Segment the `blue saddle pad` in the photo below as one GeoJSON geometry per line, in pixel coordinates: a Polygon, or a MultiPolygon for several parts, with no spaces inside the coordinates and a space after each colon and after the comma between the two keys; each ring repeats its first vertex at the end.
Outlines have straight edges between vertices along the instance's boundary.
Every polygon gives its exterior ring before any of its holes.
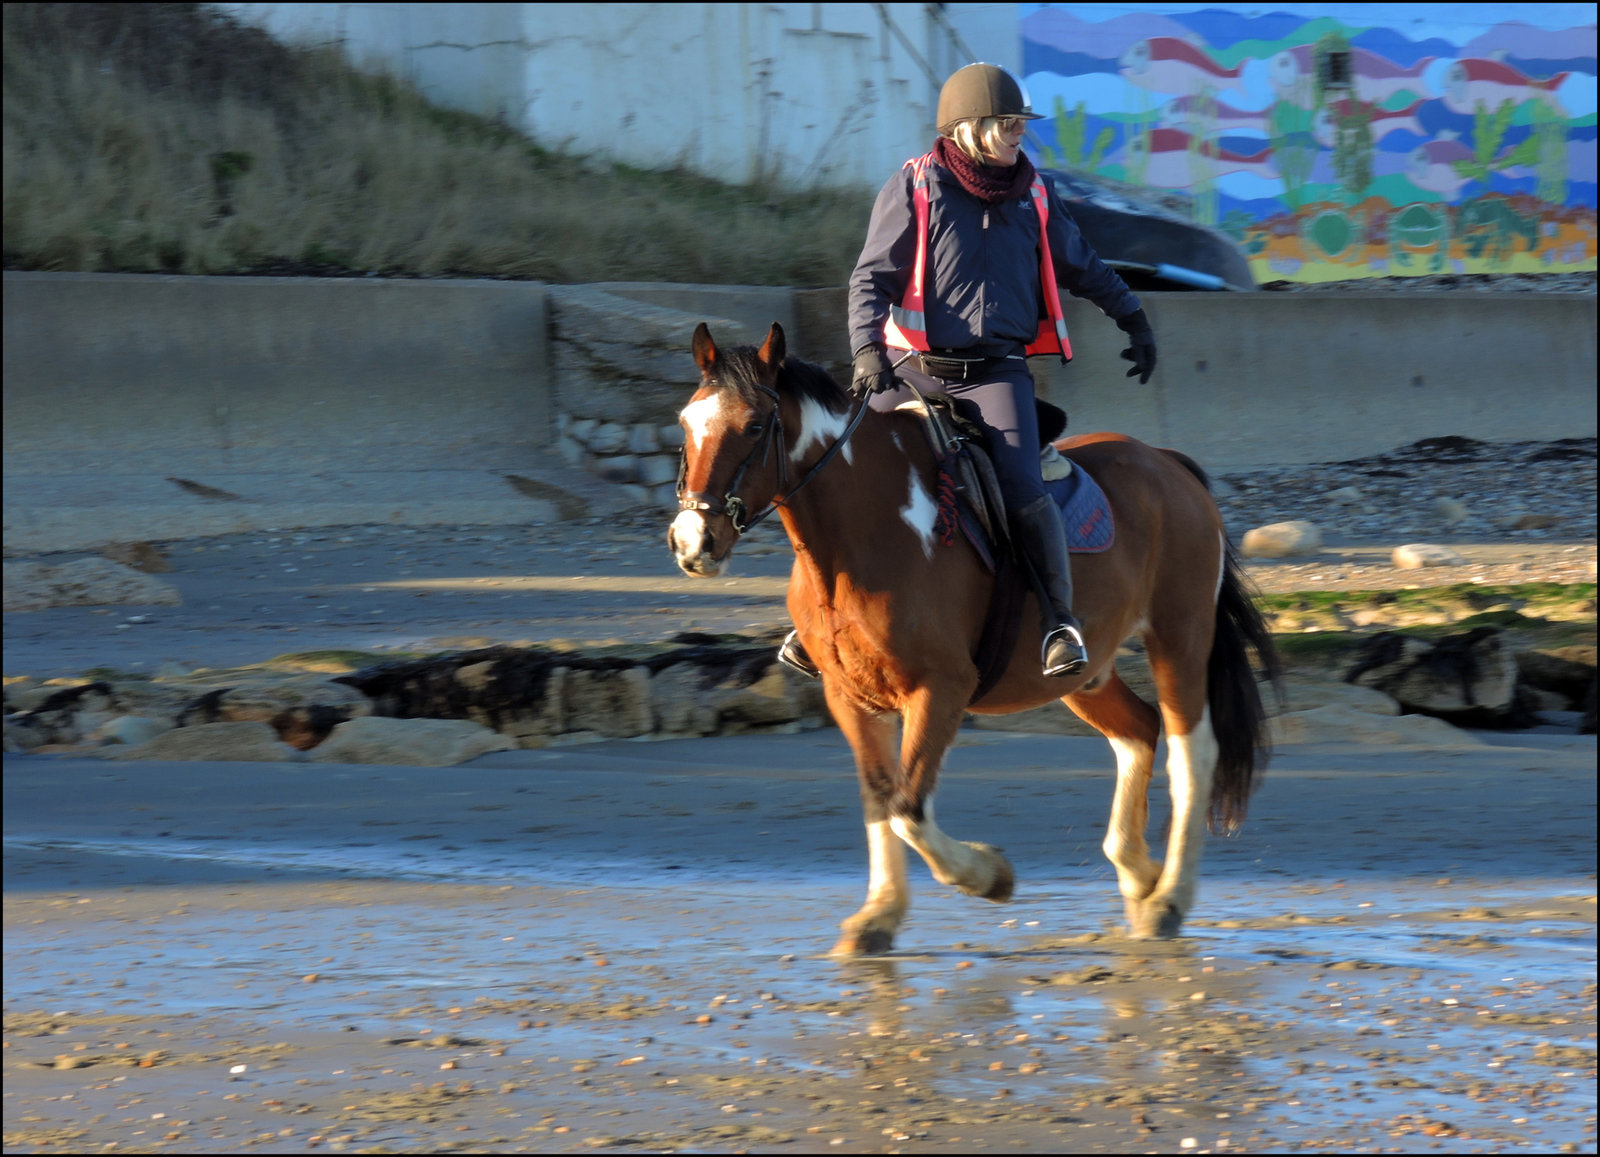
{"type": "MultiPolygon", "coordinates": [[[[1098,553],[1109,549],[1114,541],[1115,531],[1112,511],[1102,489],[1085,470],[1074,462],[1072,470],[1066,477],[1044,482],[1046,493],[1057,503],[1063,519],[1069,551],[1073,553],[1098,553]]],[[[962,531],[991,573],[997,570],[992,546],[980,523],[966,503],[960,503],[956,517],[962,531]]]]}
{"type": "Polygon", "coordinates": [[[1082,467],[1075,463],[1068,477],[1045,483],[1046,490],[1061,509],[1070,551],[1076,553],[1097,553],[1109,549],[1114,542],[1115,530],[1112,512],[1103,490],[1082,467]]]}

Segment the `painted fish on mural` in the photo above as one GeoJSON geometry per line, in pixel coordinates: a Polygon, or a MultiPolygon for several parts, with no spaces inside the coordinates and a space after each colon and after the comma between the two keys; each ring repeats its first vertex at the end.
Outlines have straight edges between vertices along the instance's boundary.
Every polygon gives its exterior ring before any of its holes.
{"type": "Polygon", "coordinates": [[[1408,154],[1405,176],[1418,189],[1439,194],[1448,200],[1453,200],[1470,178],[1461,175],[1455,170],[1454,162],[1473,159],[1473,151],[1460,141],[1452,130],[1442,130],[1435,139],[1418,146],[1408,154]]]}
{"type": "Polygon", "coordinates": [[[1243,66],[1225,70],[1199,49],[1184,41],[1173,37],[1153,37],[1136,42],[1119,59],[1119,74],[1132,84],[1150,91],[1175,94],[1195,94],[1206,88],[1217,90],[1240,88],[1243,80],[1243,66]]]}
{"type": "Polygon", "coordinates": [[[1473,114],[1479,105],[1491,113],[1508,100],[1515,106],[1532,99],[1542,100],[1559,114],[1566,115],[1554,92],[1570,74],[1563,71],[1547,80],[1535,80],[1514,68],[1499,61],[1481,58],[1461,58],[1448,67],[1444,76],[1442,98],[1447,108],[1458,114],[1473,114]]]}
{"type": "Polygon", "coordinates": [[[1272,159],[1272,149],[1265,144],[1258,152],[1246,155],[1224,148],[1214,141],[1203,140],[1177,129],[1157,128],[1142,137],[1135,137],[1110,157],[1111,161],[1123,164],[1129,173],[1140,173],[1142,184],[1164,188],[1186,188],[1224,174],[1244,172],[1271,179],[1278,179],[1278,173],[1272,159]]]}
{"type": "Polygon", "coordinates": [[[1208,132],[1234,129],[1266,133],[1270,131],[1272,111],[1269,107],[1254,111],[1236,108],[1220,100],[1193,95],[1184,95],[1176,98],[1161,106],[1158,113],[1161,126],[1191,132],[1197,131],[1208,132]]]}
{"type": "MultiPolygon", "coordinates": [[[[1409,69],[1403,69],[1376,53],[1356,48],[1351,50],[1351,71],[1355,98],[1371,103],[1382,104],[1399,92],[1409,92],[1418,97],[1429,96],[1429,88],[1422,74],[1436,58],[1425,56],[1409,69]]],[[[1314,48],[1308,44],[1277,52],[1269,61],[1269,77],[1280,98],[1309,109],[1316,98],[1310,78],[1315,74],[1314,48]]]]}
{"type": "MultiPolygon", "coordinates": [[[[1375,144],[1390,132],[1404,130],[1422,138],[1428,134],[1416,116],[1425,101],[1420,99],[1403,109],[1390,111],[1375,108],[1370,111],[1371,136],[1375,144]]],[[[1347,99],[1333,102],[1315,111],[1312,122],[1312,134],[1317,143],[1327,148],[1333,147],[1335,142],[1335,117],[1350,115],[1353,102],[1347,99]]]]}

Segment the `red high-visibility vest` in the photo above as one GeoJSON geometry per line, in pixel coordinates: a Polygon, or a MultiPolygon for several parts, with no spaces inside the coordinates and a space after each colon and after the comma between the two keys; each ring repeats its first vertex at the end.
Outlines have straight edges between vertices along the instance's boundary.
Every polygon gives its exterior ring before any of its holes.
{"type": "MultiPolygon", "coordinates": [[[[892,306],[884,327],[886,345],[900,349],[926,351],[930,349],[926,331],[925,308],[925,284],[930,213],[929,170],[932,152],[905,162],[913,171],[913,192],[918,238],[912,274],[901,302],[892,306]]],[[[1057,353],[1066,363],[1072,356],[1046,231],[1049,217],[1048,192],[1041,177],[1036,174],[1031,189],[1031,199],[1039,218],[1040,275],[1047,316],[1040,321],[1036,337],[1024,350],[1028,356],[1057,353]]]]}

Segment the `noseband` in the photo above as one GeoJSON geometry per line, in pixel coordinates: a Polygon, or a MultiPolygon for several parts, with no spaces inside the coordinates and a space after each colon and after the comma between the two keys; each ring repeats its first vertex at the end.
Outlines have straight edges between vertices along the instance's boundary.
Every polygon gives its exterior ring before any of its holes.
{"type": "Polygon", "coordinates": [[[868,409],[864,401],[851,419],[844,432],[788,493],[783,493],[787,484],[787,462],[778,393],[766,386],[756,385],[755,389],[770,397],[774,404],[770,419],[757,441],[735,471],[723,497],[719,499],[700,492],[686,492],[687,446],[680,454],[680,465],[677,483],[678,507],[684,511],[695,510],[727,516],[737,535],[742,536],[790,499],[812,479],[849,440],[868,409]],[[748,470],[759,453],[763,469],[774,446],[777,446],[777,484],[773,499],[759,512],[749,515],[746,505],[737,493],[748,470]]]}

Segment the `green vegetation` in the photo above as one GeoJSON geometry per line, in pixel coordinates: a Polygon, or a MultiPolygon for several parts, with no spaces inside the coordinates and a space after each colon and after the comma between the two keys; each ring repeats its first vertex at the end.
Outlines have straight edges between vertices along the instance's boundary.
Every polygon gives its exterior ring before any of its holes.
{"type": "Polygon", "coordinates": [[[722,184],[684,171],[651,172],[545,148],[501,122],[432,106],[394,77],[361,73],[331,50],[288,47],[220,12],[197,4],[8,4],[4,6],[4,261],[7,269],[212,274],[259,272],[509,277],[565,282],[645,280],[822,286],[843,284],[859,251],[871,205],[870,194],[722,184]]]}
{"type": "MultiPolygon", "coordinates": [[[[87,669],[84,673],[83,678],[89,681],[99,681],[111,683],[119,682],[140,681],[147,682],[152,680],[152,675],[148,673],[136,672],[128,672],[117,668],[106,666],[98,666],[87,669]]],[[[76,683],[77,679],[70,682],[76,683]]],[[[55,681],[51,680],[46,684],[55,681]]]]}
{"type": "Polygon", "coordinates": [[[1260,595],[1258,603],[1273,629],[1275,645],[1289,668],[1330,669],[1379,631],[1394,630],[1431,642],[1487,625],[1505,630],[1517,649],[1548,648],[1582,644],[1593,645],[1596,637],[1596,583],[1499,585],[1461,584],[1433,588],[1350,591],[1323,590],[1260,595]]]}
{"type": "Polygon", "coordinates": [[[1571,621],[1596,618],[1596,583],[1536,583],[1501,585],[1462,583],[1445,586],[1394,590],[1323,590],[1259,595],[1258,602],[1265,613],[1354,611],[1365,608],[1393,607],[1397,612],[1417,612],[1454,609],[1465,617],[1478,613],[1509,610],[1527,613],[1527,617],[1545,620],[1557,619],[1571,621]]]}
{"type": "Polygon", "coordinates": [[[378,664],[402,660],[412,660],[428,657],[426,652],[408,651],[366,652],[356,650],[328,649],[280,655],[255,666],[259,669],[299,673],[349,674],[378,664]]]}

